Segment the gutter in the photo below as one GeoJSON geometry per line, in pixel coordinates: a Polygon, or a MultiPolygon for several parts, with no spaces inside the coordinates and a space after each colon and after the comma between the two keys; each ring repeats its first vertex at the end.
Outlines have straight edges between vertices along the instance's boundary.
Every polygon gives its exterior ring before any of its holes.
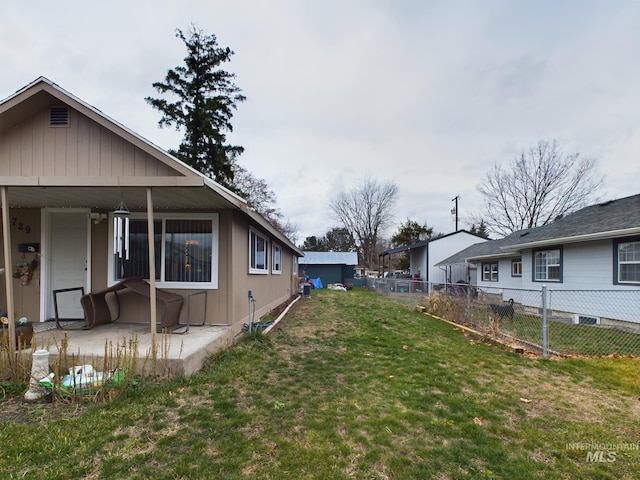
{"type": "MultiPolygon", "coordinates": [[[[508,252],[497,254],[490,254],[479,256],[465,258],[465,263],[475,263],[475,261],[479,260],[481,261],[485,259],[505,258],[509,258],[513,256],[513,253],[517,250],[515,249],[513,250],[508,252]]],[[[500,247],[503,248],[505,247],[500,247]]]]}

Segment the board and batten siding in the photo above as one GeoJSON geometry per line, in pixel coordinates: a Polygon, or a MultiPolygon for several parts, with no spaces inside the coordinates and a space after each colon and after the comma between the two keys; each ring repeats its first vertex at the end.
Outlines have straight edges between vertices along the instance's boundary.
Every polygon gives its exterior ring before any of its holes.
{"type": "Polygon", "coordinates": [[[0,176],[30,177],[34,176],[55,177],[92,177],[145,176],[149,177],[182,176],[180,174],[141,149],[70,107],[68,127],[53,127],[49,125],[49,109],[47,108],[28,120],[4,132],[0,141],[0,176]]]}

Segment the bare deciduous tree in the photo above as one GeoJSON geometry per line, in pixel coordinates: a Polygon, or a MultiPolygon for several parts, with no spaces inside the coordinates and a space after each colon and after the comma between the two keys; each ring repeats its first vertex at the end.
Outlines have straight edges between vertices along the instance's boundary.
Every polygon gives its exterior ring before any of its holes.
{"type": "Polygon", "coordinates": [[[232,164],[233,179],[232,188],[236,191],[246,200],[248,205],[253,208],[259,213],[274,227],[289,239],[292,243],[296,242],[299,225],[288,220],[283,220],[283,214],[277,206],[277,199],[275,194],[269,187],[265,179],[257,177],[237,163],[232,164]]]}
{"type": "Polygon", "coordinates": [[[356,241],[360,256],[365,267],[377,264],[377,246],[379,237],[390,224],[393,217],[393,210],[398,190],[397,186],[393,181],[382,184],[371,178],[367,177],[362,180],[350,191],[341,193],[329,203],[335,217],[353,236],[356,241]]]}
{"type": "Polygon", "coordinates": [[[496,164],[486,176],[484,183],[476,187],[484,198],[482,217],[490,231],[499,235],[507,235],[515,231],[544,225],[585,206],[596,197],[603,180],[595,171],[595,159],[586,157],[582,157],[577,153],[566,154],[558,140],[541,140],[521,153],[519,157],[513,160],[508,171],[496,164]]]}
{"type": "Polygon", "coordinates": [[[235,162],[232,167],[233,177],[234,178],[232,188],[242,196],[246,200],[248,205],[253,208],[270,222],[274,219],[282,217],[276,205],[277,201],[275,194],[269,187],[265,180],[254,175],[246,169],[235,162]]]}

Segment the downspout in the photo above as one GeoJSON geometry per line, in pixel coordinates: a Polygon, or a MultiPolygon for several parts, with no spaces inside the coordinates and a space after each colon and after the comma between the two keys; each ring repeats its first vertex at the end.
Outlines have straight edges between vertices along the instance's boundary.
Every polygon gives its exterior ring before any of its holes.
{"type": "Polygon", "coordinates": [[[11,248],[10,227],[9,208],[7,196],[7,187],[3,185],[0,189],[0,193],[2,205],[3,239],[4,254],[6,295],[7,305],[7,309],[9,345],[9,351],[12,359],[16,353],[15,336],[14,299],[13,290],[13,283],[11,275],[11,248]]]}
{"type": "Polygon", "coordinates": [[[147,186],[147,211],[148,233],[149,266],[149,271],[150,277],[149,281],[150,285],[150,294],[149,298],[150,304],[150,326],[152,337],[152,342],[155,342],[155,334],[157,329],[156,324],[157,315],[156,294],[156,282],[155,259],[155,251],[154,236],[155,238],[153,215],[152,188],[147,186]]]}
{"type": "Polygon", "coordinates": [[[439,269],[444,272],[444,282],[446,288],[447,280],[447,266],[445,265],[444,267],[440,266],[439,269]]]}

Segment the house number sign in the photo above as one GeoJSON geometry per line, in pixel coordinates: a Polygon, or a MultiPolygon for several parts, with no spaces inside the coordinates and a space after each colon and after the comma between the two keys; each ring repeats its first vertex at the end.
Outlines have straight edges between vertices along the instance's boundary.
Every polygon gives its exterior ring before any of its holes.
{"type": "Polygon", "coordinates": [[[31,227],[29,224],[25,224],[24,222],[19,220],[17,217],[13,217],[11,222],[12,226],[16,226],[18,230],[24,230],[25,233],[28,234],[31,232],[31,227]]]}

